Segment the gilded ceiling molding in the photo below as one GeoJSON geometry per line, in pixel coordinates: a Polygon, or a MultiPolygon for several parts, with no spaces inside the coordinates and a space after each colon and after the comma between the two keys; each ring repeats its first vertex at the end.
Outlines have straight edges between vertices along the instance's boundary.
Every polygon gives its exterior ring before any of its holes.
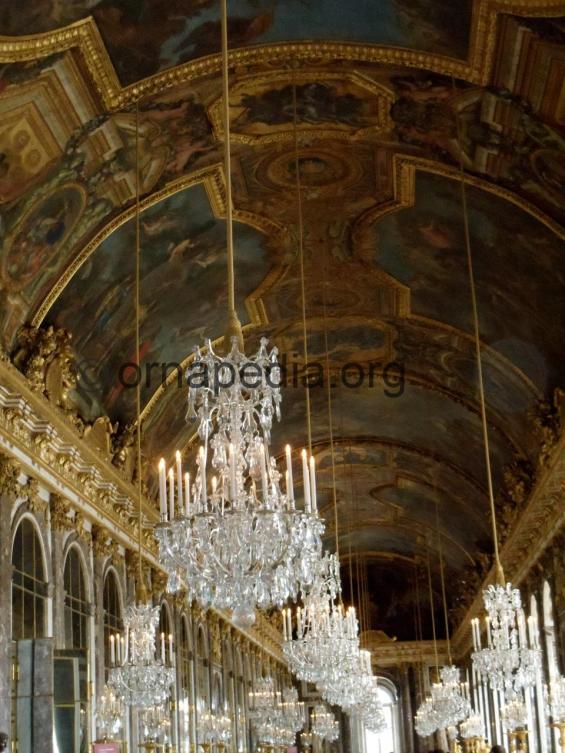
{"type": "MultiPolygon", "coordinates": [[[[225,219],[224,180],[223,165],[214,165],[196,171],[171,182],[160,190],[143,199],[140,203],[141,212],[188,188],[201,184],[204,186],[214,217],[218,219],[225,219]]],[[[39,327],[51,308],[80,268],[96,250],[102,242],[123,225],[135,217],[137,206],[133,205],[123,211],[101,229],[85,246],[53,286],[32,319],[32,327],[39,327]]],[[[234,209],[234,220],[249,225],[268,237],[284,233],[284,227],[274,220],[245,210],[234,209]]],[[[251,294],[249,311],[250,315],[255,310],[253,300],[255,294],[251,294]]],[[[282,272],[273,275],[269,283],[269,288],[282,272]]],[[[266,289],[263,282],[259,289],[262,293],[266,289]]],[[[257,324],[261,321],[258,317],[257,324]]]]}
{"type": "MultiPolygon", "coordinates": [[[[242,66],[298,59],[302,61],[339,60],[421,68],[445,75],[451,75],[479,85],[488,83],[494,59],[498,15],[503,13],[526,17],[551,17],[561,15],[565,10],[564,0],[529,0],[518,3],[513,0],[476,0],[474,4],[468,58],[464,60],[392,46],[328,42],[303,42],[256,45],[230,51],[230,65],[242,66]]],[[[37,35],[14,37],[0,36],[0,62],[13,62],[35,60],[51,54],[77,48],[83,57],[95,86],[108,110],[120,109],[144,97],[160,93],[175,86],[219,73],[221,69],[221,55],[209,55],[155,74],[134,84],[122,88],[106,48],[93,18],[89,17],[57,30],[37,35]]]]}
{"type": "Polygon", "coordinates": [[[354,245],[362,231],[389,214],[407,208],[413,207],[416,201],[416,170],[444,177],[459,182],[464,179],[465,184],[493,194],[511,203],[527,213],[543,224],[559,238],[565,239],[565,229],[560,224],[538,209],[531,203],[519,197],[511,191],[494,184],[485,179],[470,174],[466,172],[462,176],[459,167],[451,166],[428,159],[401,154],[393,154],[393,199],[386,203],[373,207],[360,216],[353,226],[352,235],[354,245]]]}
{"type": "Polygon", "coordinates": [[[448,662],[447,641],[439,640],[435,643],[431,641],[384,641],[377,636],[371,635],[380,631],[370,631],[363,634],[363,645],[373,653],[373,662],[376,667],[398,667],[404,664],[426,664],[435,666],[438,661],[442,665],[448,662]]]}
{"type": "MultiPolygon", "coordinates": [[[[500,550],[500,556],[506,579],[518,587],[565,526],[565,506],[563,502],[565,495],[565,431],[563,431],[546,463],[540,468],[536,484],[526,504],[516,518],[512,527],[500,550]]],[[[464,656],[471,648],[470,620],[475,617],[479,617],[483,611],[482,590],[495,581],[495,569],[493,565],[466,613],[463,617],[453,637],[454,651],[458,657],[464,656]]]]}

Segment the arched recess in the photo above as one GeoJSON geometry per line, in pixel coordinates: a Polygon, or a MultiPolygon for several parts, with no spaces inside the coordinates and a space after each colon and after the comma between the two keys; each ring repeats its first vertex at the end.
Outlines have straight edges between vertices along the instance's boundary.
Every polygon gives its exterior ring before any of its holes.
{"type": "Polygon", "coordinates": [[[24,515],[17,525],[12,542],[12,640],[43,638],[47,632],[47,571],[40,531],[32,516],[24,515]]]}
{"type": "Polygon", "coordinates": [[[110,636],[122,632],[123,626],[123,604],[120,586],[117,574],[113,567],[109,567],[105,575],[103,593],[103,619],[104,641],[104,660],[105,672],[107,673],[110,666],[110,636]]]}
{"type": "Polygon", "coordinates": [[[64,603],[65,649],[78,649],[85,650],[89,648],[90,632],[90,617],[91,613],[88,582],[86,574],[86,568],[82,552],[76,543],[72,543],[69,547],[66,554],[63,575],[65,596],[64,603]]]}

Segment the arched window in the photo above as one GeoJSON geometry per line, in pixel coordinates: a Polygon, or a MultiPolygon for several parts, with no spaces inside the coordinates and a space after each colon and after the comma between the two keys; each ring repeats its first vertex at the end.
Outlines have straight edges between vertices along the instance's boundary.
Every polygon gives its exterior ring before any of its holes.
{"type": "Polygon", "coordinates": [[[400,744],[398,709],[398,702],[396,693],[392,683],[385,678],[378,678],[377,697],[381,704],[385,722],[385,726],[380,732],[376,733],[369,730],[365,730],[365,747],[366,753],[388,753],[392,751],[395,753],[401,753],[400,744]]]}
{"type": "Polygon", "coordinates": [[[38,534],[34,525],[30,519],[23,518],[16,531],[13,543],[12,556],[12,639],[16,640],[40,638],[45,636],[46,607],[47,587],[41,545],[38,534]]]}
{"type": "Polygon", "coordinates": [[[65,607],[64,611],[65,625],[65,648],[70,649],[88,649],[88,620],[90,613],[90,609],[81,557],[76,547],[72,546],[69,550],[66,558],[64,571],[65,607]]]}
{"type": "Polygon", "coordinates": [[[190,648],[191,644],[189,632],[189,626],[187,618],[183,615],[180,621],[180,631],[177,654],[178,658],[179,680],[180,687],[179,702],[178,706],[179,708],[182,749],[188,751],[190,747],[190,714],[191,682],[191,663],[190,648]]]}
{"type": "Polygon", "coordinates": [[[110,636],[122,632],[123,627],[122,622],[122,613],[118,583],[117,578],[114,571],[110,569],[107,573],[104,583],[103,598],[104,643],[105,668],[107,672],[110,666],[110,636]]]}

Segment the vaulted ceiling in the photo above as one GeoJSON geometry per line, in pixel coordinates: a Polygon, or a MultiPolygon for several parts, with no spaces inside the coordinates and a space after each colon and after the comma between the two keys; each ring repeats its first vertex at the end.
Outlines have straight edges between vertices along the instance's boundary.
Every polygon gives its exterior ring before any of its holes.
{"type": "MultiPolygon", "coordinates": [[[[503,483],[507,466],[534,467],[539,447],[530,416],[564,381],[562,348],[565,319],[564,178],[565,174],[564,1],[481,0],[447,3],[436,0],[258,0],[229,1],[237,294],[249,349],[265,334],[277,344],[291,372],[303,353],[294,140],[294,89],[304,216],[306,310],[309,357],[330,373],[340,548],[346,572],[367,568],[373,627],[406,638],[415,636],[413,602],[428,559],[438,588],[438,521],[454,605],[468,590],[469,572],[483,572],[491,546],[463,222],[461,180],[465,182],[477,287],[495,491],[500,509],[513,505],[503,483]],[[365,370],[361,386],[340,385],[339,372],[349,362],[365,370]]],[[[76,0],[66,3],[38,0],[33,3],[8,3],[0,12],[0,314],[0,339],[5,350],[13,350],[22,324],[53,324],[70,330],[81,375],[76,402],[85,421],[104,415],[124,426],[135,419],[134,392],[120,382],[120,367],[134,358],[135,100],[139,98],[142,202],[142,355],[144,365],[184,363],[197,343],[222,336],[226,298],[218,3],[211,0],[76,0]]],[[[157,366],[143,388],[143,440],[150,488],[157,458],[179,446],[189,455],[193,429],[184,423],[184,394],[173,377],[163,386],[157,366]]],[[[320,386],[311,389],[313,438],[330,549],[335,541],[327,391],[320,386]]],[[[291,380],[283,394],[283,419],[274,432],[275,448],[304,445],[306,433],[305,389],[291,380]]]]}

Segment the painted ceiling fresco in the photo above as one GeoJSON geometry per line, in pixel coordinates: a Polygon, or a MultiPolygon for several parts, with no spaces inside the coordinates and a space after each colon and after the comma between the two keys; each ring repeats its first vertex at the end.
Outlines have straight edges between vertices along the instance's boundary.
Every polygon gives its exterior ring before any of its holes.
{"type": "MultiPolygon", "coordinates": [[[[328,547],[335,546],[334,489],[329,442],[329,410],[325,380],[330,379],[336,466],[335,491],[346,598],[356,593],[360,572],[369,584],[369,625],[401,639],[414,637],[414,592],[429,557],[435,594],[439,593],[438,519],[445,565],[453,588],[452,617],[489,566],[491,547],[461,193],[464,178],[477,291],[495,491],[502,532],[517,505],[509,479],[518,472],[524,489],[531,485],[541,443],[533,418],[565,381],[562,353],[565,273],[565,121],[561,85],[565,71],[564,4],[549,0],[444,3],[434,0],[355,0],[235,0],[229,3],[229,35],[234,54],[230,85],[238,308],[250,351],[264,333],[276,344],[287,369],[282,420],[273,434],[277,454],[288,441],[297,450],[306,444],[305,392],[298,371],[304,366],[296,178],[301,182],[308,355],[323,383],[311,387],[313,440],[328,547]],[[348,362],[365,375],[358,386],[338,386],[348,362]]],[[[143,381],[143,451],[150,494],[158,458],[180,448],[190,460],[195,450],[192,426],[185,423],[185,394],[168,365],[184,362],[203,338],[223,335],[226,302],[222,90],[216,58],[219,48],[219,4],[210,0],[174,1],[77,0],[4,3],[0,19],[0,348],[14,354],[23,325],[63,327],[71,333],[80,379],[74,400],[84,422],[106,417],[111,428],[122,432],[135,418],[134,391],[124,386],[134,351],[133,277],[135,260],[136,134],[138,130],[141,219],[141,326],[143,381]],[[30,34],[45,33],[41,57],[30,34]]],[[[421,598],[425,635],[431,633],[429,604],[421,598]]]]}
{"type": "MultiPolygon", "coordinates": [[[[232,47],[310,40],[392,45],[462,58],[466,56],[471,16],[471,1],[465,0],[448,7],[439,0],[387,0],[378,4],[370,0],[355,0],[349,4],[346,13],[342,4],[332,0],[238,0],[229,4],[229,33],[232,47]]],[[[79,0],[55,4],[48,0],[38,0],[18,5],[7,3],[0,13],[0,33],[7,35],[30,34],[49,31],[89,16],[94,18],[123,84],[127,84],[181,63],[219,52],[220,26],[219,4],[213,0],[142,0],[79,0]]]]}

